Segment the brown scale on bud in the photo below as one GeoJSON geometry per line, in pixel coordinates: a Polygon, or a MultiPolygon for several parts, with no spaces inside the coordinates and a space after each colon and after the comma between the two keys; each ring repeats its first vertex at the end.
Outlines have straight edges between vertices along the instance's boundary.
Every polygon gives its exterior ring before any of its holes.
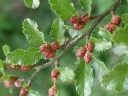
{"type": "Polygon", "coordinates": [[[112,15],[111,24],[115,24],[115,25],[119,26],[121,21],[121,17],[117,15],[112,11],[112,13],[111,11],[112,15]]]}
{"type": "Polygon", "coordinates": [[[47,52],[44,52],[45,57],[49,59],[55,57],[56,53],[55,55],[56,52],[51,50],[47,52]]]}
{"type": "Polygon", "coordinates": [[[24,72],[26,72],[33,68],[31,65],[27,66],[23,65],[21,65],[20,70],[24,72]]]}
{"type": "Polygon", "coordinates": [[[114,33],[113,32],[116,28],[117,26],[113,24],[109,23],[108,25],[107,23],[104,27],[104,29],[108,30],[110,33],[114,33]]]}
{"type": "Polygon", "coordinates": [[[79,23],[80,19],[79,20],[79,16],[73,16],[72,18],[71,16],[70,22],[74,24],[79,23]]]}
{"type": "Polygon", "coordinates": [[[82,30],[84,28],[85,24],[86,23],[80,22],[76,24],[74,24],[74,30],[82,30]]]}
{"type": "Polygon", "coordinates": [[[4,86],[8,88],[12,86],[17,79],[17,77],[15,76],[10,76],[9,80],[5,81],[4,82],[4,86]]]}
{"type": "Polygon", "coordinates": [[[76,53],[77,58],[83,58],[86,52],[86,48],[84,47],[80,47],[77,51],[77,55],[76,53]]]}
{"type": "Polygon", "coordinates": [[[28,89],[26,88],[21,88],[20,91],[20,96],[27,96],[28,92],[28,89]]]}
{"type": "Polygon", "coordinates": [[[20,69],[20,65],[15,65],[9,64],[8,67],[9,70],[19,70],[20,69]]]}
{"type": "Polygon", "coordinates": [[[48,91],[48,96],[56,96],[56,95],[58,91],[56,87],[57,86],[52,86],[48,91]]]}
{"type": "Polygon", "coordinates": [[[89,18],[88,14],[83,14],[85,15],[81,15],[80,20],[85,23],[89,21],[90,20],[90,16],[89,18]]]}
{"type": "Polygon", "coordinates": [[[39,47],[40,52],[47,52],[49,49],[49,45],[48,44],[44,44],[39,47]]]}
{"type": "Polygon", "coordinates": [[[51,77],[57,79],[60,74],[60,72],[54,69],[51,71],[51,77]]]}
{"type": "Polygon", "coordinates": [[[51,44],[51,48],[55,50],[60,49],[59,42],[54,42],[51,44]]]}
{"type": "Polygon", "coordinates": [[[87,51],[84,56],[84,60],[86,63],[86,64],[90,63],[90,62],[92,59],[92,54],[91,53],[87,51]]]}
{"type": "Polygon", "coordinates": [[[92,53],[93,52],[94,44],[88,41],[86,44],[86,47],[87,51],[91,52],[92,53]]]}

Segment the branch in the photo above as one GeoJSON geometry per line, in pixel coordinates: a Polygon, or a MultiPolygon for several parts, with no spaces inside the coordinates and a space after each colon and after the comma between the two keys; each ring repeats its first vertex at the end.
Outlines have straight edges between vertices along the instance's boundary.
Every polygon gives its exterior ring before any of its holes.
{"type": "Polygon", "coordinates": [[[50,61],[44,64],[45,65],[38,66],[38,68],[36,68],[36,70],[29,79],[29,81],[33,82],[32,81],[33,79],[38,72],[43,69],[49,66],[55,62],[56,61],[60,60],[62,57],[69,49],[71,47],[80,40],[86,36],[88,37],[88,40],[92,32],[95,28],[105,16],[107,16],[111,11],[116,9],[119,4],[120,4],[122,0],[116,0],[114,4],[104,12],[97,17],[96,20],[88,30],[80,36],[79,36],[67,44],[65,49],[61,52],[59,56],[54,59],[53,59],[50,61]]]}

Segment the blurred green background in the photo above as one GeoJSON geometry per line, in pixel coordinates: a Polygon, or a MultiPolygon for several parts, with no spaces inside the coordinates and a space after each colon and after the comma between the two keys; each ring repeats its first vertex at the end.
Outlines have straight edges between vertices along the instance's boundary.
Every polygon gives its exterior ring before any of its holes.
{"type": "MultiPolygon", "coordinates": [[[[26,49],[30,46],[33,46],[26,41],[25,37],[22,32],[22,21],[27,18],[30,18],[39,24],[38,25],[39,30],[43,31],[45,35],[45,37],[48,42],[52,42],[52,40],[50,36],[49,35],[50,28],[53,21],[57,16],[51,11],[48,2],[48,0],[40,0],[41,4],[40,5],[37,9],[33,9],[27,8],[24,4],[23,0],[0,0],[0,59],[4,60],[6,58],[5,57],[2,51],[2,47],[4,44],[8,44],[11,48],[11,52],[18,48],[26,49]]],[[[35,78],[32,84],[31,89],[33,90],[37,90],[40,94],[42,96],[47,96],[47,91],[52,85],[53,84],[50,76],[50,70],[55,67],[53,65],[41,71],[35,78]]],[[[127,58],[120,58],[111,51],[113,50],[109,50],[104,52],[98,53],[99,52],[94,52],[95,56],[104,62],[105,62],[106,66],[110,69],[119,62],[123,60],[127,61],[127,58]]],[[[115,92],[106,90],[103,88],[101,86],[97,79],[94,79],[94,85],[92,89],[92,94],[89,96],[127,96],[128,92],[127,91],[120,93],[115,92]]],[[[62,83],[59,79],[58,82],[59,96],[78,96],[78,95],[75,90],[74,83],[73,81],[68,82],[66,83],[62,83]]],[[[92,11],[92,15],[97,15],[105,11],[115,0],[93,0],[92,11]]],[[[76,60],[75,54],[72,52],[73,48],[71,48],[64,56],[61,60],[60,62],[60,66],[66,66],[74,70],[75,70],[75,65],[74,63],[76,60]]],[[[4,83],[0,83],[0,96],[19,96],[19,88],[12,87],[11,89],[5,88],[3,84],[4,83]]],[[[124,0],[121,6],[117,8],[117,12],[121,17],[121,14],[126,13],[128,9],[127,10],[126,0],[124,0]]],[[[20,71],[17,72],[13,71],[7,71],[11,74],[16,74],[19,76],[23,77],[27,77],[31,75],[34,71],[35,70],[31,70],[30,72],[24,73],[20,71]]],[[[72,1],[79,12],[79,14],[83,14],[84,12],[80,10],[82,9],[81,8],[78,3],[78,0],[72,0],[72,1]]],[[[110,21],[111,15],[108,15],[99,25],[103,26],[110,21]]],[[[79,46],[83,46],[85,44],[85,40],[82,40],[75,45],[79,46]]],[[[48,61],[46,61],[41,60],[38,64],[38,65],[43,64],[48,61]]],[[[68,32],[64,35],[68,36],[68,32]]],[[[89,27],[91,23],[87,26],[87,28],[89,27]]]]}

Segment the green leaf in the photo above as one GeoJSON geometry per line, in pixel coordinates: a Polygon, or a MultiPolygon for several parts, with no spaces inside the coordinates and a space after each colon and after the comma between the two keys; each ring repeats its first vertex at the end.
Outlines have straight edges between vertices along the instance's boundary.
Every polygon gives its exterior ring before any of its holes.
{"type": "Polygon", "coordinates": [[[102,51],[104,51],[110,49],[112,46],[112,42],[107,40],[105,40],[99,39],[92,37],[90,39],[91,42],[95,44],[95,45],[94,49],[99,52],[102,51]]]}
{"type": "Polygon", "coordinates": [[[29,90],[28,95],[26,96],[41,96],[37,91],[33,90],[29,90]]]}
{"type": "Polygon", "coordinates": [[[102,83],[105,88],[109,90],[115,90],[120,92],[121,91],[128,90],[128,64],[124,63],[122,64],[120,64],[116,66],[112,69],[113,70],[109,72],[103,76],[103,78],[102,83]]]}
{"type": "Polygon", "coordinates": [[[13,64],[13,62],[16,66],[17,64],[20,65],[27,65],[25,66],[30,65],[32,65],[38,63],[43,57],[43,55],[40,51],[39,53],[39,49],[35,48],[31,48],[33,47],[29,48],[28,50],[18,49],[14,51],[7,54],[7,58],[6,58],[8,62],[13,64]]]}
{"type": "Polygon", "coordinates": [[[10,51],[10,47],[8,45],[4,45],[3,47],[3,51],[6,56],[10,51]]]}
{"type": "Polygon", "coordinates": [[[28,8],[33,8],[34,9],[38,7],[40,3],[40,1],[38,0],[24,0],[25,4],[28,8]]]}
{"type": "Polygon", "coordinates": [[[105,28],[99,27],[98,26],[95,30],[96,35],[97,34],[104,39],[106,39],[112,41],[112,33],[111,35],[109,31],[104,29],[105,28]]]}
{"type": "Polygon", "coordinates": [[[3,73],[4,69],[4,63],[0,58],[0,71],[2,71],[3,73]]]}
{"type": "Polygon", "coordinates": [[[54,69],[60,72],[59,78],[60,78],[62,82],[66,82],[73,79],[74,77],[74,73],[72,69],[70,69],[67,67],[63,68],[59,67],[54,69]]]}
{"type": "Polygon", "coordinates": [[[113,41],[117,44],[126,44],[124,45],[128,46],[128,25],[123,28],[120,28],[116,30],[115,29],[115,33],[113,37],[113,41]]]}
{"type": "Polygon", "coordinates": [[[10,80],[10,75],[4,72],[3,71],[3,76],[0,78],[4,81],[6,81],[10,80]]]}
{"type": "Polygon", "coordinates": [[[55,19],[52,25],[50,33],[53,39],[59,42],[60,46],[61,45],[65,42],[65,38],[64,34],[65,30],[64,27],[64,23],[61,19],[57,18],[58,19],[55,19]]]}
{"type": "Polygon", "coordinates": [[[106,67],[104,63],[94,57],[93,58],[93,63],[91,64],[93,69],[93,71],[95,75],[96,79],[97,77],[100,83],[102,80],[103,75],[107,73],[109,71],[106,67]]]}
{"type": "Polygon", "coordinates": [[[92,78],[93,71],[90,65],[91,64],[84,64],[86,63],[82,60],[80,60],[78,59],[76,63],[77,67],[75,72],[76,76],[75,77],[75,81],[76,89],[79,95],[82,96],[89,96],[91,93],[91,88],[93,85],[93,76],[92,78]]]}
{"type": "Polygon", "coordinates": [[[75,30],[72,28],[70,28],[69,31],[70,36],[73,38],[74,38],[81,35],[82,33],[82,31],[75,30]]]}
{"type": "Polygon", "coordinates": [[[119,55],[120,56],[124,55],[128,56],[128,47],[124,45],[120,44],[121,45],[115,45],[117,46],[113,48],[114,53],[119,55]]]}
{"type": "Polygon", "coordinates": [[[128,13],[124,13],[126,14],[123,14],[121,18],[122,18],[122,21],[124,24],[128,24],[128,13]]]}
{"type": "Polygon", "coordinates": [[[70,3],[70,0],[49,0],[50,7],[60,18],[65,19],[70,19],[72,16],[77,15],[77,11],[74,7],[73,3],[70,3]]]}
{"type": "Polygon", "coordinates": [[[85,11],[90,15],[92,8],[91,10],[92,0],[79,0],[80,5],[81,5],[83,10],[85,11]]]}
{"type": "Polygon", "coordinates": [[[26,38],[29,42],[30,43],[34,45],[39,47],[41,45],[46,42],[44,40],[44,36],[43,32],[41,32],[37,29],[38,27],[37,23],[36,23],[33,21],[27,18],[27,20],[26,18],[23,22],[23,33],[25,34],[26,38]]]}

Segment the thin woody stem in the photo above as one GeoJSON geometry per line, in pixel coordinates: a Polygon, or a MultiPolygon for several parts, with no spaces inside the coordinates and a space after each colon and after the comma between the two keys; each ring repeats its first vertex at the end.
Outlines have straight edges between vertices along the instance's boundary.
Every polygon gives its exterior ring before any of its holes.
{"type": "Polygon", "coordinates": [[[116,9],[119,4],[120,4],[122,0],[116,0],[113,5],[104,12],[98,16],[97,17],[95,21],[87,31],[73,40],[67,44],[64,50],[54,59],[53,59],[50,61],[40,66],[36,67],[36,70],[29,79],[29,82],[32,82],[33,79],[39,71],[53,64],[57,61],[61,59],[64,54],[66,54],[66,53],[69,49],[70,48],[80,40],[84,38],[84,37],[88,37],[86,38],[89,39],[92,32],[95,28],[105,16],[107,16],[110,12],[111,14],[111,11],[116,9]]]}

